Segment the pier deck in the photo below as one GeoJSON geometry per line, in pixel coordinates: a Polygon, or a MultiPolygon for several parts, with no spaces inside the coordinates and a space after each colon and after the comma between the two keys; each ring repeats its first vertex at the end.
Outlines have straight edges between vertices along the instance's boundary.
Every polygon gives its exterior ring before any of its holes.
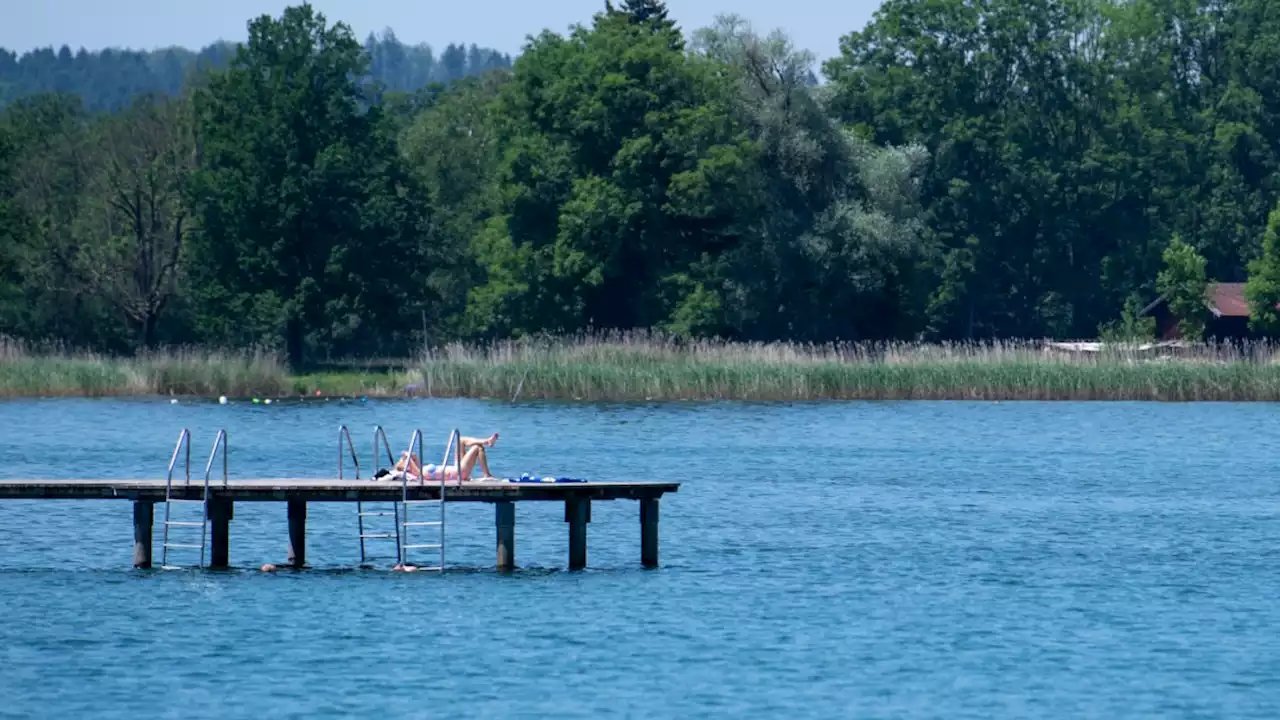
{"type": "MultiPolygon", "coordinates": [[[[230,479],[225,484],[219,479],[210,481],[209,490],[211,499],[245,501],[391,502],[402,499],[401,481],[318,479],[230,479]]],[[[563,501],[570,497],[601,501],[655,499],[678,490],[680,483],[660,482],[512,483],[497,481],[470,481],[460,484],[447,483],[445,494],[447,502],[563,501]]],[[[22,479],[0,480],[0,499],[113,499],[161,502],[165,499],[165,479],[22,479]]],[[[185,480],[173,482],[174,498],[199,499],[203,496],[203,480],[192,479],[189,484],[185,480]]],[[[418,484],[412,481],[408,485],[410,499],[439,499],[439,487],[437,483],[418,484]]]]}
{"type": "MultiPolygon", "coordinates": [[[[246,479],[210,480],[206,499],[204,479],[174,480],[170,499],[205,502],[210,541],[210,567],[227,567],[230,563],[229,537],[235,502],[284,502],[287,506],[288,534],[288,565],[305,567],[307,502],[397,503],[440,499],[440,484],[410,482],[406,489],[399,480],[311,479],[246,479]]],[[[677,482],[510,483],[498,481],[474,481],[444,485],[444,502],[487,502],[495,505],[497,566],[501,571],[515,568],[515,502],[563,502],[568,531],[569,569],[585,568],[587,527],[591,520],[591,501],[637,500],[640,508],[641,562],[646,567],[658,566],[659,498],[680,488],[677,482]]],[[[106,479],[64,478],[0,480],[0,500],[125,500],[133,503],[134,567],[151,568],[155,505],[166,503],[166,481],[162,479],[106,479]]],[[[443,525],[443,514],[439,523],[403,523],[398,514],[395,521],[404,525],[443,525]]],[[[190,525],[194,523],[167,523],[171,525],[190,525]]],[[[370,536],[361,531],[361,540],[370,536]]]]}

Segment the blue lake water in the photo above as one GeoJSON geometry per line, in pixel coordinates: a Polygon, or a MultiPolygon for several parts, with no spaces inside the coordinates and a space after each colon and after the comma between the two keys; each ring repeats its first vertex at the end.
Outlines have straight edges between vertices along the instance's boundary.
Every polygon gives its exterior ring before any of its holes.
{"type": "Polygon", "coordinates": [[[201,467],[217,428],[229,430],[233,476],[333,476],[338,424],[349,425],[366,459],[373,425],[384,424],[398,449],[416,426],[441,443],[455,424],[470,433],[502,432],[491,461],[497,474],[548,473],[600,479],[677,479],[684,486],[662,500],[661,569],[640,568],[638,511],[635,502],[595,503],[589,534],[589,570],[569,573],[563,505],[523,503],[517,508],[517,573],[496,573],[492,506],[450,505],[447,561],[457,568],[441,576],[359,569],[354,505],[312,504],[308,520],[308,572],[263,574],[259,564],[284,561],[287,534],[283,504],[238,504],[231,532],[231,572],[132,570],[131,510],[128,502],[0,500],[0,717],[702,717],[1280,717],[1280,408],[1266,404],[890,403],[587,405],[446,401],[294,402],[265,406],[146,400],[44,400],[0,403],[0,477],[161,477],[180,427],[192,429],[201,467]]]}

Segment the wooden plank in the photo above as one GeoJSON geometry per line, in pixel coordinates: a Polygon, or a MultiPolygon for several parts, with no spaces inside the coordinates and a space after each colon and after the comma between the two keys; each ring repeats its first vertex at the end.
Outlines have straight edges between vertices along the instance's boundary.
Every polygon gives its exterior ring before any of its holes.
{"type": "MultiPolygon", "coordinates": [[[[401,489],[400,483],[365,480],[306,479],[237,479],[227,483],[215,482],[210,489],[211,497],[234,501],[295,501],[364,502],[400,500],[401,489]]],[[[446,487],[446,499],[450,502],[563,501],[570,496],[595,500],[644,499],[678,491],[680,483],[666,482],[518,483],[488,482],[469,482],[446,487]]],[[[0,499],[105,499],[163,501],[165,482],[161,479],[77,479],[22,479],[0,480],[0,499]]],[[[434,499],[439,497],[438,484],[409,485],[409,499],[434,499]]],[[[201,499],[202,483],[193,481],[190,485],[174,486],[174,497],[178,499],[201,499]]]]}

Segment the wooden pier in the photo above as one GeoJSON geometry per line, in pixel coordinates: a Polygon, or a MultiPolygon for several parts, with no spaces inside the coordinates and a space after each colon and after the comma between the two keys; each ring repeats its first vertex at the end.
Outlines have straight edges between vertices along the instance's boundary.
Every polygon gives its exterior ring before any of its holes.
{"type": "MultiPolygon", "coordinates": [[[[634,500],[639,502],[641,562],[646,567],[658,566],[659,501],[663,494],[677,492],[678,482],[607,482],[521,483],[494,481],[472,481],[444,486],[444,502],[487,502],[495,505],[496,557],[499,570],[515,568],[515,502],[563,502],[568,530],[568,565],[573,570],[587,566],[587,532],[593,501],[634,500]]],[[[221,479],[209,483],[207,506],[210,542],[210,568],[228,568],[230,528],[236,502],[283,502],[287,504],[289,564],[302,568],[306,563],[305,534],[308,502],[395,503],[405,498],[401,482],[343,479],[221,479]]],[[[149,568],[152,564],[152,538],[156,504],[166,500],[166,480],[123,480],[70,478],[45,480],[0,480],[0,499],[55,500],[117,500],[133,502],[134,546],[134,567],[149,568]]],[[[172,499],[204,500],[204,481],[173,480],[172,499]]],[[[439,500],[441,487],[436,483],[418,484],[410,482],[407,491],[409,500],[439,500]]]]}

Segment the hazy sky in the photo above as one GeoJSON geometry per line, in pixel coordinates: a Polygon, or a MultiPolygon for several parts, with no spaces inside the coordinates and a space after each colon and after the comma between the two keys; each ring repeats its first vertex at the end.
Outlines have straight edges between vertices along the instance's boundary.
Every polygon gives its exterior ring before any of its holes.
{"type": "MultiPolygon", "coordinates": [[[[42,46],[100,49],[104,47],[152,48],[175,45],[196,49],[219,39],[243,40],[247,19],[263,14],[277,15],[292,2],[285,0],[0,0],[5,7],[0,25],[0,46],[19,52],[42,46]]],[[[605,0],[314,0],[311,4],[332,21],[343,20],[363,39],[369,32],[391,27],[403,43],[427,42],[438,48],[450,42],[474,43],[515,54],[527,36],[548,28],[561,32],[574,22],[589,22],[593,13],[603,8],[605,0]]],[[[716,14],[731,10],[749,19],[759,32],[782,27],[798,45],[824,58],[837,54],[839,36],[866,25],[880,0],[668,0],[672,14],[685,32],[709,24],[716,14]]]]}

